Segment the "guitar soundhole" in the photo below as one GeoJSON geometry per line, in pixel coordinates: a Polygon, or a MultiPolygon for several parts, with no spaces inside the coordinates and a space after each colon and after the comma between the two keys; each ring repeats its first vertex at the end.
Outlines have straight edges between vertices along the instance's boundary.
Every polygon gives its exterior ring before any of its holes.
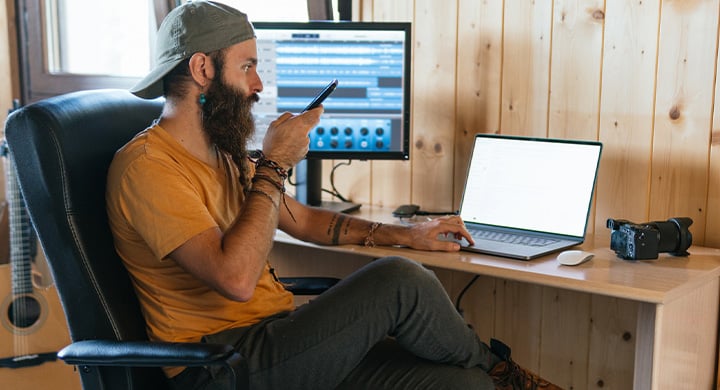
{"type": "Polygon", "coordinates": [[[8,307],[8,317],[10,321],[15,327],[22,328],[26,328],[30,327],[36,323],[40,317],[42,308],[39,302],[35,298],[27,296],[16,298],[8,307]]]}

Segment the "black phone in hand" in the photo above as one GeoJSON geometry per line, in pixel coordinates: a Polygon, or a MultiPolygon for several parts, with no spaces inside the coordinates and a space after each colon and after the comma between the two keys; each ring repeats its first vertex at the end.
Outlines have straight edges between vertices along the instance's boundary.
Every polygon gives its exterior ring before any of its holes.
{"type": "Polygon", "coordinates": [[[334,91],[338,84],[338,79],[333,79],[311,102],[302,112],[308,111],[313,109],[317,107],[334,91]]]}

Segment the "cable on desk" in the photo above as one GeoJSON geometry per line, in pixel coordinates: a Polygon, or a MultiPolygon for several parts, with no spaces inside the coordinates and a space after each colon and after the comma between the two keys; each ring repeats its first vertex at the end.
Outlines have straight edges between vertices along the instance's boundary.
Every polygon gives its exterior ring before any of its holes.
{"type": "Polygon", "coordinates": [[[343,165],[350,166],[353,160],[349,160],[346,162],[341,162],[334,165],[331,171],[330,176],[330,183],[332,190],[322,189],[322,191],[331,194],[339,199],[344,202],[350,202],[341,195],[335,186],[335,182],[334,178],[336,169],[343,165]]]}
{"type": "MultiPolygon", "coordinates": [[[[352,160],[348,160],[347,162],[343,162],[335,164],[333,167],[330,174],[330,184],[332,188],[331,191],[325,188],[321,188],[321,191],[329,194],[339,199],[344,202],[350,202],[348,199],[341,195],[335,186],[334,178],[336,169],[343,165],[348,166],[352,164],[352,160]]],[[[288,169],[288,182],[290,185],[297,186],[297,183],[292,180],[293,174],[293,168],[288,169]]]]}

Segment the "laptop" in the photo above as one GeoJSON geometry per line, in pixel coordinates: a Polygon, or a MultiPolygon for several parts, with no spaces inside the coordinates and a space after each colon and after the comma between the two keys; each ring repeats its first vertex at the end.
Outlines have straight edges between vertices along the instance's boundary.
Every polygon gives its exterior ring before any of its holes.
{"type": "Polygon", "coordinates": [[[459,213],[476,243],[470,247],[465,239],[461,241],[462,249],[517,259],[528,260],[580,244],[584,241],[597,174],[602,146],[601,142],[522,137],[488,134],[476,134],[459,213]]]}

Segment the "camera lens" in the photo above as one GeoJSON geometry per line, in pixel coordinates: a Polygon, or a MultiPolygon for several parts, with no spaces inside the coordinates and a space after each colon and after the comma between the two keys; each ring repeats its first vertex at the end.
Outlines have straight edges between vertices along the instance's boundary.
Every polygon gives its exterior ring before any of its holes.
{"type": "Polygon", "coordinates": [[[677,256],[685,256],[689,254],[687,250],[692,244],[692,235],[689,229],[693,222],[691,218],[683,217],[673,218],[669,219],[669,221],[675,224],[678,228],[679,240],[680,242],[677,249],[670,253],[677,256]]]}
{"type": "Polygon", "coordinates": [[[648,223],[659,231],[658,248],[658,252],[668,252],[674,255],[687,255],[686,251],[692,243],[692,235],[687,228],[692,224],[692,220],[688,218],[673,218],[667,221],[648,223]]]}

